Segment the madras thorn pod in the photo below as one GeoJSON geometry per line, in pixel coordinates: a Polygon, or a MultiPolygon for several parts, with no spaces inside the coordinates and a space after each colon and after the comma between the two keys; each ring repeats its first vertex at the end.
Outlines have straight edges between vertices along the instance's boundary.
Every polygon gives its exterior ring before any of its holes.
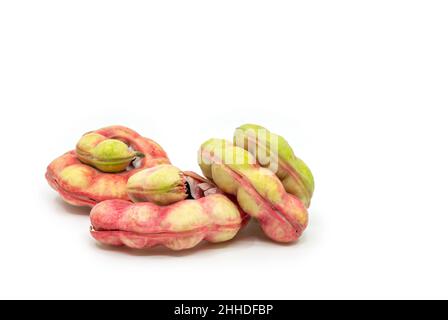
{"type": "Polygon", "coordinates": [[[130,177],[127,184],[127,192],[130,198],[134,202],[151,202],[158,205],[168,205],[188,198],[188,197],[196,199],[208,194],[220,192],[210,182],[193,172],[189,171],[184,172],[172,165],[166,164],[142,170],[130,177]]]}
{"type": "Polygon", "coordinates": [[[253,124],[245,124],[236,129],[234,135],[234,144],[247,150],[253,154],[261,166],[271,169],[280,179],[288,193],[292,194],[298,197],[308,209],[314,190],[314,179],[311,171],[305,163],[295,155],[291,147],[283,137],[272,133],[264,127],[253,124]]]}
{"type": "MultiPolygon", "coordinates": [[[[99,203],[92,210],[90,215],[91,221],[91,235],[98,241],[103,244],[115,246],[126,246],[137,249],[150,248],[161,244],[173,250],[180,250],[192,248],[204,239],[210,242],[224,242],[232,239],[247,222],[248,216],[237,207],[234,202],[224,195],[206,180],[193,173],[186,172],[186,199],[163,206],[150,202],[144,202],[134,203],[122,200],[110,200],[99,203]]],[[[151,193],[151,199],[155,199],[151,193]]],[[[167,169],[161,167],[162,171],[167,169]]],[[[161,200],[160,196],[155,198],[161,200]]]]}
{"type": "Polygon", "coordinates": [[[236,146],[226,140],[216,139],[210,139],[201,146],[199,156],[199,164],[205,176],[213,181],[223,192],[235,196],[242,210],[259,221],[262,229],[268,237],[277,242],[292,242],[299,238],[308,224],[308,213],[302,202],[296,197],[288,193],[279,179],[273,172],[260,166],[253,155],[244,149],[236,146]]]}
{"type": "Polygon", "coordinates": [[[159,144],[152,140],[141,136],[131,129],[121,126],[112,126],[87,133],[78,142],[76,150],[70,151],[51,162],[47,169],[46,178],[51,187],[56,190],[65,201],[75,206],[88,206],[92,207],[99,202],[111,199],[118,199],[129,200],[126,188],[129,177],[141,170],[161,164],[170,164],[169,160],[165,152],[159,144]]]}

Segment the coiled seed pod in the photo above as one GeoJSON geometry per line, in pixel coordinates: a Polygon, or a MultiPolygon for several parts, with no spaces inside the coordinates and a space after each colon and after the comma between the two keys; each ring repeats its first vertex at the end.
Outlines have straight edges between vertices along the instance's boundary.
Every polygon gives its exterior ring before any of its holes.
{"type": "Polygon", "coordinates": [[[292,149],[288,143],[283,137],[270,132],[265,128],[261,126],[253,124],[245,124],[236,129],[234,135],[234,144],[247,150],[253,154],[261,166],[272,169],[282,182],[287,192],[296,196],[303,202],[306,207],[309,207],[314,188],[314,178],[308,166],[300,159],[296,157],[292,149]]]}
{"type": "MultiPolygon", "coordinates": [[[[47,169],[46,178],[51,187],[57,191],[65,201],[73,205],[82,206],[92,206],[101,201],[111,199],[118,199],[129,200],[126,190],[126,186],[128,178],[140,170],[162,164],[168,164],[169,160],[164,150],[155,141],[141,136],[131,129],[121,126],[111,126],[86,134],[82,140],[78,144],[78,153],[74,150],[63,155],[51,162],[47,169]],[[143,155],[143,157],[136,159],[130,167],[125,171],[117,173],[106,173],[90,165],[86,164],[79,159],[79,154],[87,150],[92,150],[96,146],[107,140],[111,140],[124,144],[136,152],[135,156],[143,155]]],[[[112,149],[112,154],[116,151],[112,149]]],[[[98,155],[102,155],[100,151],[98,155]]]]}
{"type": "Polygon", "coordinates": [[[224,192],[236,196],[240,206],[245,212],[259,221],[265,234],[272,239],[279,242],[290,242],[298,239],[308,224],[308,213],[302,202],[296,197],[286,192],[284,186],[275,174],[269,170],[258,165],[255,158],[243,148],[238,147],[227,141],[219,139],[211,139],[201,145],[199,156],[199,164],[205,176],[210,179],[224,192]]]}

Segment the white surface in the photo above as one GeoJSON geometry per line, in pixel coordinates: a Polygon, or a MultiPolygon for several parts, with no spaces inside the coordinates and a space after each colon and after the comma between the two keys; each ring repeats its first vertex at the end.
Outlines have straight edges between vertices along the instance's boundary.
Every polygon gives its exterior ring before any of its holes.
{"type": "Polygon", "coordinates": [[[218,1],[132,1],[88,1],[5,1],[0,3],[0,95],[2,148],[0,298],[418,298],[448,298],[447,112],[448,104],[448,3],[444,1],[218,1]],[[222,245],[203,245],[196,250],[176,254],[163,249],[144,252],[108,249],[97,245],[89,235],[88,211],[64,205],[43,178],[47,163],[72,147],[83,132],[112,124],[124,124],[160,142],[178,167],[197,170],[196,151],[202,142],[211,137],[231,138],[234,127],[246,122],[259,123],[284,136],[315,173],[316,191],[310,211],[311,225],[298,244],[283,246],[265,240],[255,224],[240,234],[235,241],[222,245]]]}

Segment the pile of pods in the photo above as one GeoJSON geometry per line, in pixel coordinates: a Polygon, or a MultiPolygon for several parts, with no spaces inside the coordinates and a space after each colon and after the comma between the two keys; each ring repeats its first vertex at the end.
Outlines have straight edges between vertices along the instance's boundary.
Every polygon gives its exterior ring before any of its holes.
{"type": "Polygon", "coordinates": [[[71,205],[92,207],[90,214],[92,236],[101,243],[114,246],[126,246],[139,249],[162,245],[174,250],[180,250],[194,247],[203,240],[215,243],[231,240],[251,217],[256,219],[267,237],[277,242],[292,242],[299,238],[308,224],[308,209],[314,188],[314,181],[311,172],[304,162],[296,157],[292,149],[283,137],[277,135],[258,125],[248,124],[236,129],[233,142],[220,139],[210,139],[201,145],[198,155],[198,163],[205,177],[189,171],[183,171],[172,165],[166,153],[158,143],[122,126],[113,126],[86,133],[79,140],[74,151],[68,152],[51,162],[47,169],[46,178],[51,187],[56,190],[65,201],[71,205]]]}

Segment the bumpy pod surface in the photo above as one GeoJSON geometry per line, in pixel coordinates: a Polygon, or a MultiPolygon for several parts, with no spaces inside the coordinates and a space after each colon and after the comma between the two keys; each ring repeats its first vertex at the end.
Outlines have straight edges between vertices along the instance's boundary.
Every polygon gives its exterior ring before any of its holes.
{"type": "Polygon", "coordinates": [[[127,144],[120,140],[116,139],[109,139],[102,135],[97,133],[87,133],[81,138],[76,147],[77,158],[82,162],[93,166],[103,172],[115,173],[123,171],[139,156],[144,156],[144,155],[136,151],[130,149],[127,144]]]}
{"type": "Polygon", "coordinates": [[[90,135],[103,140],[111,139],[120,140],[134,150],[142,153],[143,157],[138,160],[140,165],[119,173],[105,173],[89,165],[84,163],[79,159],[75,150],[68,152],[51,162],[47,169],[46,178],[51,187],[57,191],[65,201],[73,205],[80,206],[93,206],[101,201],[111,199],[118,199],[129,200],[126,190],[126,185],[130,176],[143,169],[155,166],[161,164],[168,164],[169,160],[165,152],[162,147],[152,140],[141,136],[131,129],[121,126],[111,126],[88,133],[90,135]]]}
{"type": "Polygon", "coordinates": [[[235,236],[244,223],[244,217],[234,203],[222,194],[213,194],[196,200],[188,199],[166,206],[159,206],[150,202],[133,203],[122,200],[110,200],[99,203],[91,210],[91,235],[98,241],[106,245],[119,246],[126,246],[138,249],[148,248],[158,245],[163,245],[173,250],[181,250],[194,247],[203,239],[212,242],[221,242],[230,240],[235,236]]]}
{"type": "Polygon", "coordinates": [[[282,182],[287,192],[296,196],[303,202],[306,207],[309,207],[314,188],[314,179],[311,171],[305,163],[295,155],[293,150],[286,140],[281,136],[272,133],[265,128],[261,126],[253,124],[245,124],[236,129],[234,135],[234,144],[247,150],[254,155],[261,166],[268,168],[274,168],[274,172],[282,182]]]}
{"type": "Polygon", "coordinates": [[[161,165],[142,170],[130,177],[127,183],[127,192],[132,201],[137,202],[151,202],[160,205],[168,205],[178,201],[184,200],[188,197],[186,181],[186,178],[182,171],[176,167],[171,165],[161,165]]]}
{"type": "Polygon", "coordinates": [[[127,192],[130,198],[134,202],[151,202],[158,205],[168,205],[185,199],[189,197],[194,199],[198,199],[204,196],[215,193],[219,193],[215,186],[208,180],[191,171],[182,171],[173,165],[165,164],[142,170],[130,177],[127,184],[127,192]]]}
{"type": "Polygon", "coordinates": [[[216,139],[211,139],[201,146],[199,157],[199,164],[205,176],[210,179],[224,192],[236,196],[240,207],[248,214],[257,219],[266,235],[276,242],[290,242],[298,239],[308,224],[308,213],[302,202],[296,197],[286,192],[285,188],[277,176],[271,171],[258,165],[254,156],[244,149],[236,146],[226,140],[216,139]]]}

